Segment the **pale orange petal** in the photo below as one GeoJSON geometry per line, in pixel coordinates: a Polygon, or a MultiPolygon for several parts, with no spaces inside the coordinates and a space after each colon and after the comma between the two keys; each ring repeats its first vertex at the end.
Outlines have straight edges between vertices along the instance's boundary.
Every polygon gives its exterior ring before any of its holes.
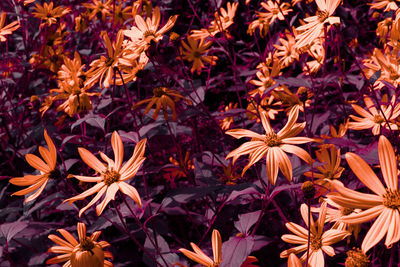
{"type": "Polygon", "coordinates": [[[49,167],[52,169],[54,169],[56,164],[57,154],[57,152],[54,144],[52,140],[48,135],[46,130],[44,130],[44,135],[47,145],[48,145],[51,158],[51,164],[49,164],[49,167]]]}
{"type": "Polygon", "coordinates": [[[306,162],[306,163],[311,164],[312,162],[311,156],[303,149],[297,146],[292,145],[288,144],[284,144],[279,147],[285,152],[294,154],[306,162]]]}
{"type": "Polygon", "coordinates": [[[213,230],[212,235],[212,245],[214,260],[214,264],[220,264],[222,259],[221,255],[222,247],[222,242],[220,234],[218,231],[219,230],[213,230]]]}
{"type": "Polygon", "coordinates": [[[388,188],[392,190],[398,190],[398,173],[396,157],[392,146],[389,141],[386,137],[382,135],[379,139],[378,151],[379,155],[379,159],[382,172],[385,182],[388,188]]]}
{"type": "Polygon", "coordinates": [[[107,186],[103,186],[93,199],[84,207],[79,211],[79,217],[89,208],[97,202],[103,195],[106,191],[107,190],[107,186]]]}
{"type": "Polygon", "coordinates": [[[390,221],[388,221],[388,217],[390,216],[390,209],[384,209],[380,216],[379,216],[373,224],[364,238],[363,242],[362,243],[361,248],[365,253],[379,242],[385,235],[387,233],[390,221]]]}
{"type": "Polygon", "coordinates": [[[272,185],[275,185],[278,173],[278,161],[275,154],[273,149],[271,148],[267,151],[266,160],[266,165],[267,175],[268,179],[272,185]]]}
{"type": "Polygon", "coordinates": [[[57,231],[71,244],[74,246],[77,246],[79,244],[77,240],[67,231],[63,229],[58,229],[57,231]]]}
{"type": "Polygon", "coordinates": [[[133,199],[140,208],[141,206],[141,200],[140,196],[135,187],[132,186],[122,181],[118,183],[119,188],[121,191],[123,193],[127,195],[133,199]]]}
{"type": "Polygon", "coordinates": [[[100,173],[102,173],[106,171],[107,169],[103,163],[98,159],[89,151],[86,149],[81,147],[77,149],[83,161],[89,166],[96,171],[100,173]]]}
{"type": "Polygon", "coordinates": [[[30,165],[36,169],[41,171],[45,173],[47,173],[51,171],[51,170],[47,164],[45,164],[45,162],[35,155],[31,154],[26,154],[25,158],[29,165],[30,165]]]}
{"type": "MultiPolygon", "coordinates": [[[[24,203],[26,204],[27,203],[37,198],[43,191],[48,182],[48,179],[44,179],[43,182],[43,183],[39,189],[34,193],[25,199],[24,203]]],[[[41,182],[38,182],[38,184],[41,184],[41,182]]]]}
{"type": "Polygon", "coordinates": [[[123,160],[124,150],[123,144],[121,139],[120,137],[116,131],[114,131],[112,135],[111,142],[112,147],[114,152],[115,162],[114,170],[117,172],[119,172],[123,160]]]}
{"type": "Polygon", "coordinates": [[[98,216],[100,216],[104,210],[107,205],[110,201],[115,199],[115,195],[118,191],[119,190],[118,183],[112,183],[111,185],[107,187],[107,191],[105,196],[104,198],[100,204],[96,206],[96,212],[98,216]]]}
{"type": "Polygon", "coordinates": [[[213,265],[213,263],[211,259],[207,257],[202,256],[204,255],[199,255],[186,249],[182,248],[178,250],[183,253],[185,256],[198,263],[208,267],[212,267],[213,265]]]}
{"type": "Polygon", "coordinates": [[[377,194],[377,195],[382,196],[386,193],[386,191],[384,187],[376,175],[369,166],[362,158],[355,154],[350,152],[346,153],[345,157],[350,167],[359,180],[365,184],[369,189],[377,194]]]}

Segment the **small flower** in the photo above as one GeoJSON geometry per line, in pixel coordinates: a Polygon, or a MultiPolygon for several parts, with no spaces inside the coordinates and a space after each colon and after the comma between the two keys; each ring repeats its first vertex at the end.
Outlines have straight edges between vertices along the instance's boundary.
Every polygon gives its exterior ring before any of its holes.
{"type": "Polygon", "coordinates": [[[271,68],[262,66],[259,71],[256,74],[258,80],[250,80],[250,83],[256,86],[258,86],[258,88],[253,90],[249,92],[249,95],[254,97],[254,96],[258,94],[261,96],[273,85],[277,83],[276,82],[273,78],[279,75],[280,73],[281,67],[278,60],[274,60],[271,68]]]}
{"type": "Polygon", "coordinates": [[[187,100],[187,104],[191,104],[190,100],[182,96],[178,91],[166,88],[167,87],[157,87],[153,89],[153,98],[147,99],[140,101],[131,108],[134,109],[143,104],[148,103],[143,114],[147,114],[153,105],[157,105],[156,106],[153,116],[154,121],[157,117],[162,107],[165,120],[170,120],[167,112],[167,107],[170,107],[172,111],[172,116],[173,120],[177,121],[177,116],[175,108],[175,102],[179,99],[187,100]]]}
{"type": "Polygon", "coordinates": [[[15,21],[5,26],[6,16],[6,12],[2,12],[0,16],[0,42],[4,42],[7,40],[5,36],[7,35],[11,35],[13,31],[17,30],[20,26],[19,22],[17,21],[15,21]]]}
{"type": "Polygon", "coordinates": [[[90,207],[100,199],[105,194],[106,194],[103,200],[96,207],[96,212],[98,216],[100,216],[109,202],[115,198],[115,195],[119,190],[133,199],[140,208],[141,206],[141,200],[137,191],[133,186],[129,185],[126,181],[136,175],[139,168],[145,159],[143,156],[145,151],[146,139],[143,139],[136,144],[132,157],[121,167],[123,159],[124,151],[122,140],[116,131],[112,134],[111,143],[115,157],[115,161],[112,160],[100,151],[101,158],[108,163],[107,167],[90,152],[84,148],[79,148],[78,151],[83,161],[101,175],[97,177],[93,177],[74,175],[70,176],[84,182],[96,182],[97,184],[90,189],[74,197],[65,200],[63,203],[68,202],[70,204],[78,200],[81,200],[97,192],[96,196],[83,208],[79,212],[79,217],[90,207]]]}
{"type": "Polygon", "coordinates": [[[46,26],[51,26],[52,24],[56,24],[58,19],[67,14],[71,11],[70,9],[62,6],[58,6],[54,8],[54,4],[55,3],[51,2],[49,3],[50,4],[44,3],[42,7],[40,4],[36,4],[34,10],[37,12],[32,12],[33,16],[42,20],[43,20],[41,26],[48,25],[46,26]]]}
{"type": "Polygon", "coordinates": [[[381,127],[385,127],[387,129],[397,130],[398,126],[394,123],[392,121],[396,119],[400,114],[400,102],[395,106],[390,104],[388,105],[380,105],[381,110],[378,111],[371,99],[365,95],[364,100],[365,106],[367,107],[368,111],[365,110],[358,105],[352,104],[353,109],[363,117],[359,117],[352,115],[349,117],[355,121],[349,122],[349,129],[358,130],[368,129],[372,128],[372,134],[376,135],[380,134],[381,127]]]}
{"type": "Polygon", "coordinates": [[[274,44],[274,48],[275,47],[277,51],[276,50],[275,56],[279,58],[279,61],[283,68],[287,67],[291,64],[296,60],[299,60],[299,54],[297,50],[295,48],[296,41],[295,40],[295,36],[291,33],[286,31],[285,38],[280,38],[279,42],[280,41],[281,45],[274,44]]]}
{"type": "Polygon", "coordinates": [[[163,37],[163,35],[173,27],[178,17],[178,15],[171,16],[166,23],[161,29],[157,30],[159,26],[161,18],[160,11],[158,7],[156,7],[153,12],[152,17],[145,20],[139,15],[135,15],[135,20],[136,26],[132,26],[130,30],[123,30],[124,35],[132,40],[128,43],[128,48],[136,47],[140,47],[145,49],[149,46],[152,41],[156,43],[160,41],[163,37]]]}
{"type": "Polygon", "coordinates": [[[65,240],[56,235],[51,234],[47,237],[59,246],[54,246],[49,249],[47,253],[57,253],[62,254],[46,261],[46,264],[55,264],[65,262],[63,266],[70,267],[112,267],[113,264],[103,258],[113,258],[113,255],[107,251],[103,251],[103,249],[110,246],[109,242],[103,241],[97,242],[97,240],[101,234],[101,231],[96,231],[89,237],[86,236],[86,227],[84,223],[78,222],[77,227],[79,242],[67,231],[63,229],[56,230],[65,238],[65,240]]]}
{"type": "Polygon", "coordinates": [[[30,185],[29,187],[11,194],[14,195],[25,195],[34,191],[37,190],[36,192],[25,199],[25,204],[37,198],[42,192],[50,179],[55,179],[60,177],[60,172],[55,168],[57,159],[57,154],[56,149],[52,140],[48,135],[46,130],[44,130],[44,136],[49,149],[44,148],[46,147],[39,146],[39,151],[44,161],[38,157],[32,154],[26,154],[25,159],[31,166],[40,171],[40,175],[27,175],[23,177],[18,177],[10,179],[10,183],[20,186],[26,186],[30,185]]]}
{"type": "Polygon", "coordinates": [[[347,223],[361,223],[369,221],[377,217],[375,221],[364,238],[361,248],[365,253],[374,246],[386,235],[385,244],[388,248],[400,240],[400,232],[398,231],[400,219],[400,192],[398,186],[398,172],[397,163],[393,148],[389,141],[385,136],[381,135],[379,139],[378,150],[380,164],[384,180],[387,186],[386,189],[374,172],[360,156],[350,152],[346,153],[345,157],[350,167],[360,181],[376,194],[362,193],[346,188],[341,183],[333,182],[332,185],[337,192],[331,193],[327,195],[329,199],[343,207],[351,209],[367,209],[361,212],[342,217],[341,221],[347,223]]]}
{"type": "Polygon", "coordinates": [[[266,158],[266,166],[268,178],[272,185],[275,185],[279,168],[287,179],[291,182],[292,176],[292,165],[288,157],[285,152],[295,154],[309,164],[312,160],[309,154],[303,149],[293,144],[303,144],[313,141],[313,139],[305,137],[294,137],[303,130],[305,126],[305,122],[301,123],[296,123],[300,107],[296,106],[289,111],[289,117],[285,126],[277,133],[275,133],[268,120],[265,113],[261,113],[261,122],[266,133],[262,135],[246,129],[235,129],[227,131],[226,134],[230,135],[236,138],[251,137],[252,140],[243,144],[238,148],[229,153],[226,158],[233,158],[233,163],[242,155],[249,154],[250,161],[243,170],[242,175],[244,174],[246,170],[265,156],[266,158]]]}
{"type": "Polygon", "coordinates": [[[296,28],[297,32],[305,31],[296,36],[297,43],[296,44],[296,48],[299,49],[310,44],[318,37],[323,33],[323,29],[325,24],[327,23],[331,25],[340,23],[340,18],[332,16],[339,4],[340,4],[341,0],[315,0],[318,7],[317,15],[303,19],[308,23],[296,28]]]}
{"type": "MultiPolygon", "coordinates": [[[[334,256],[335,254],[334,250],[331,245],[342,240],[346,237],[350,235],[350,233],[344,230],[335,229],[331,229],[324,232],[324,228],[326,212],[326,202],[322,203],[318,221],[315,222],[311,215],[310,220],[310,235],[309,258],[308,264],[313,267],[325,266],[324,253],[330,256],[334,256]]],[[[295,235],[289,234],[282,235],[282,240],[286,242],[299,245],[299,246],[283,251],[280,255],[281,258],[286,258],[292,253],[296,254],[307,250],[308,246],[308,240],[309,230],[295,223],[291,222],[285,224],[286,226],[295,235]]],[[[307,227],[308,227],[308,216],[309,210],[307,204],[301,204],[301,215],[307,227]]],[[[307,253],[304,253],[301,258],[302,263],[306,261],[307,253]]]]}
{"type": "Polygon", "coordinates": [[[222,253],[221,255],[222,247],[222,242],[220,234],[218,230],[214,230],[213,229],[211,243],[212,241],[212,247],[214,259],[213,260],[206,255],[197,245],[191,242],[190,244],[194,251],[194,252],[188,250],[183,248],[182,248],[178,250],[184,254],[184,255],[202,265],[208,267],[218,267],[221,262],[222,258],[222,253]]]}
{"type": "Polygon", "coordinates": [[[105,2],[101,0],[92,0],[92,3],[83,3],[83,6],[87,8],[89,12],[88,15],[90,20],[95,19],[102,19],[102,21],[105,21],[106,17],[110,15],[112,10],[112,0],[106,0],[105,2]]]}
{"type": "Polygon", "coordinates": [[[211,41],[205,42],[205,39],[196,40],[190,36],[187,39],[188,43],[182,40],[181,43],[182,46],[179,48],[183,59],[193,63],[191,70],[191,72],[197,71],[197,74],[200,74],[201,70],[205,67],[203,61],[212,65],[215,65],[218,57],[214,56],[204,55],[209,51],[209,47],[213,44],[211,41]]]}
{"type": "Polygon", "coordinates": [[[398,2],[398,0],[374,0],[373,3],[368,3],[371,7],[369,8],[374,9],[383,9],[384,7],[384,12],[393,10],[394,11],[398,10],[399,8],[396,2],[398,2]]]}

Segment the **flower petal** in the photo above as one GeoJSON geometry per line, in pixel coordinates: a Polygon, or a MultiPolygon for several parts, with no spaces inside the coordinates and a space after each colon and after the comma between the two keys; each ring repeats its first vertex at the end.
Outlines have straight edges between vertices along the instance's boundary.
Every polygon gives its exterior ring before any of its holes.
{"type": "Polygon", "coordinates": [[[387,233],[390,221],[388,221],[388,217],[390,216],[390,209],[384,209],[380,215],[373,224],[364,238],[364,239],[362,243],[361,248],[365,253],[379,242],[384,236],[387,233]]]}
{"type": "Polygon", "coordinates": [[[100,204],[96,206],[96,212],[98,216],[100,216],[104,210],[107,205],[110,201],[115,199],[115,195],[118,191],[119,190],[118,183],[112,183],[111,185],[107,187],[107,191],[105,196],[104,198],[100,204]]]}
{"type": "Polygon", "coordinates": [[[111,142],[112,147],[114,152],[115,161],[114,170],[117,172],[119,172],[123,160],[124,150],[123,144],[121,139],[117,132],[118,131],[114,131],[112,135],[111,142]]]}
{"type": "Polygon", "coordinates": [[[96,171],[100,173],[104,173],[107,169],[102,162],[89,151],[86,149],[81,147],[77,149],[83,161],[89,166],[96,171]]]}
{"type": "Polygon", "coordinates": [[[51,171],[50,167],[42,160],[38,157],[36,155],[30,154],[26,154],[25,158],[29,165],[30,165],[36,169],[43,172],[43,173],[47,173],[51,171]]]}
{"type": "Polygon", "coordinates": [[[141,199],[139,194],[135,187],[132,186],[122,181],[118,183],[119,188],[121,191],[123,193],[127,195],[133,199],[140,208],[141,206],[141,199]]]}
{"type": "Polygon", "coordinates": [[[396,157],[392,146],[389,141],[385,136],[381,135],[379,139],[378,151],[379,155],[379,159],[382,172],[385,182],[388,188],[392,190],[398,190],[398,173],[396,157]]]}

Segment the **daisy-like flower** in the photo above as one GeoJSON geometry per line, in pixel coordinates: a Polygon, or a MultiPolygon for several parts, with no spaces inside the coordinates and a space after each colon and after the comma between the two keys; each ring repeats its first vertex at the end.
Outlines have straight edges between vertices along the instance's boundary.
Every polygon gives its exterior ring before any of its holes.
{"type": "Polygon", "coordinates": [[[290,12],[294,10],[290,9],[290,4],[285,2],[285,3],[280,4],[280,0],[276,0],[276,1],[269,0],[268,2],[262,2],[261,5],[268,12],[264,13],[263,12],[264,16],[263,17],[269,21],[269,24],[272,24],[276,19],[283,20],[284,20],[286,15],[290,12]]]}
{"type": "Polygon", "coordinates": [[[136,175],[139,168],[145,159],[143,156],[145,151],[146,139],[143,139],[136,144],[132,157],[121,167],[123,159],[124,151],[122,140],[116,131],[114,131],[111,140],[111,144],[114,152],[115,160],[114,161],[100,151],[101,158],[108,163],[107,167],[90,152],[84,148],[79,148],[78,150],[81,157],[84,162],[101,175],[97,177],[93,177],[74,175],[71,176],[83,182],[96,182],[97,184],[90,189],[74,197],[64,200],[70,204],[78,200],[81,200],[97,192],[96,196],[84,207],[79,212],[79,217],[90,207],[94,204],[105,194],[105,196],[101,203],[96,206],[96,212],[99,217],[106,207],[106,206],[111,200],[115,199],[115,195],[119,190],[133,199],[140,208],[141,206],[141,200],[137,191],[133,186],[129,185],[126,181],[136,175]]]}
{"type": "Polygon", "coordinates": [[[169,89],[165,87],[157,87],[153,89],[153,97],[151,98],[140,101],[131,108],[134,109],[143,104],[148,103],[143,114],[147,114],[150,110],[153,105],[157,105],[156,106],[153,116],[154,121],[158,116],[161,109],[163,110],[164,118],[169,121],[169,117],[167,111],[168,106],[172,111],[172,116],[173,120],[177,120],[177,116],[175,108],[175,102],[179,99],[186,100],[187,104],[190,105],[191,101],[183,96],[176,90],[169,89]]]}
{"type": "MultiPolygon", "coordinates": [[[[107,88],[113,83],[114,69],[122,64],[123,65],[129,65],[132,63],[123,55],[124,50],[122,46],[123,42],[123,30],[119,30],[117,34],[116,40],[112,44],[107,32],[103,31],[101,34],[103,39],[106,46],[108,57],[101,56],[100,59],[95,60],[90,64],[90,68],[86,74],[88,78],[85,83],[85,86],[90,86],[99,80],[102,85],[107,88]]],[[[138,55],[133,55],[134,57],[138,57],[138,55]]]]}
{"type": "Polygon", "coordinates": [[[297,31],[302,33],[296,36],[297,43],[295,47],[299,49],[310,44],[318,37],[323,33],[323,29],[325,24],[327,23],[331,25],[340,23],[340,17],[333,17],[332,15],[340,4],[341,0],[315,0],[318,7],[317,15],[303,19],[308,23],[296,28],[296,32],[297,31]]]}
{"type": "Polygon", "coordinates": [[[295,223],[291,222],[285,224],[286,226],[295,235],[289,234],[282,235],[282,240],[286,242],[299,245],[299,246],[283,251],[280,255],[281,258],[286,258],[292,253],[298,254],[305,251],[300,260],[305,263],[307,257],[308,239],[308,233],[309,235],[308,226],[309,226],[310,233],[309,259],[308,264],[312,267],[316,267],[325,266],[324,253],[330,256],[334,256],[335,254],[334,250],[331,245],[340,241],[350,235],[350,233],[344,230],[332,229],[324,231],[327,204],[325,202],[321,204],[321,208],[318,220],[316,223],[311,215],[310,220],[310,226],[308,224],[308,214],[309,210],[307,204],[302,204],[300,209],[302,217],[307,227],[305,228],[295,223]]]}
{"type": "Polygon", "coordinates": [[[270,68],[263,65],[261,66],[259,71],[256,74],[258,80],[250,80],[250,83],[256,86],[258,86],[258,88],[251,91],[249,93],[250,96],[254,96],[258,94],[262,96],[267,89],[276,83],[276,81],[272,78],[278,76],[280,73],[281,67],[278,60],[274,60],[272,63],[272,67],[270,68]]]}
{"type": "Polygon", "coordinates": [[[197,245],[191,242],[190,244],[194,251],[194,252],[188,250],[183,248],[182,248],[178,250],[184,254],[184,255],[202,265],[208,267],[218,267],[222,260],[222,240],[219,231],[214,229],[212,233],[212,240],[211,238],[213,254],[214,259],[213,260],[206,255],[197,245]]]}
{"type": "Polygon", "coordinates": [[[276,101],[276,98],[272,95],[268,96],[266,96],[261,99],[260,103],[256,103],[255,101],[251,101],[248,105],[246,114],[247,118],[251,120],[256,120],[259,124],[260,120],[258,116],[257,116],[259,113],[266,112],[268,118],[272,120],[274,120],[276,115],[281,111],[284,110],[279,107],[283,104],[279,101],[276,101]]]}
{"type": "Polygon", "coordinates": [[[381,109],[378,111],[371,99],[365,95],[364,100],[365,106],[367,107],[368,111],[365,110],[356,104],[352,104],[353,109],[363,117],[358,117],[350,114],[350,118],[354,120],[354,121],[349,122],[349,129],[357,130],[361,130],[368,129],[372,128],[372,133],[375,135],[380,135],[381,127],[385,127],[387,129],[398,130],[398,126],[393,122],[400,114],[400,102],[396,106],[392,105],[394,101],[394,97],[389,105],[380,105],[381,109]],[[386,120],[389,122],[387,124],[386,120]]]}
{"type": "Polygon", "coordinates": [[[110,15],[111,14],[112,6],[112,0],[106,0],[105,2],[102,0],[92,0],[92,3],[83,3],[83,6],[87,8],[89,12],[88,16],[90,20],[95,19],[102,19],[102,21],[105,21],[106,17],[110,15]]]}
{"type": "Polygon", "coordinates": [[[187,37],[188,43],[182,40],[181,43],[182,46],[179,49],[183,59],[193,63],[191,70],[192,74],[195,70],[200,75],[201,70],[204,66],[203,61],[212,65],[215,65],[218,58],[217,56],[204,55],[209,51],[209,47],[212,45],[212,41],[205,42],[205,39],[196,40],[190,36],[187,37]]]}
{"type": "Polygon", "coordinates": [[[350,152],[346,153],[345,157],[350,167],[359,180],[375,194],[362,193],[346,188],[341,183],[332,183],[336,192],[328,194],[327,197],[341,206],[346,208],[355,209],[367,209],[357,214],[352,214],[341,218],[341,221],[347,223],[360,223],[367,222],[375,218],[377,218],[364,238],[361,248],[365,253],[374,246],[386,235],[385,244],[388,248],[400,240],[400,230],[398,232],[400,220],[400,192],[398,186],[398,171],[396,157],[392,146],[385,136],[380,136],[378,147],[379,160],[384,180],[387,187],[385,187],[380,180],[369,166],[362,158],[355,154],[350,152]]]}
{"type": "Polygon", "coordinates": [[[46,26],[50,26],[53,24],[57,23],[57,19],[58,19],[67,14],[71,11],[70,9],[62,6],[58,6],[54,8],[54,4],[55,3],[51,2],[49,4],[45,3],[44,3],[42,7],[40,4],[36,4],[35,7],[35,12],[32,13],[34,17],[38,18],[42,20],[43,20],[41,26],[48,25],[46,26]]]}
{"type": "Polygon", "coordinates": [[[166,23],[161,29],[157,30],[159,26],[161,18],[160,11],[157,6],[153,11],[152,18],[148,17],[145,21],[140,15],[135,15],[135,20],[136,26],[132,26],[130,30],[123,30],[124,35],[132,40],[128,43],[128,48],[134,48],[139,47],[145,49],[149,46],[152,41],[156,43],[162,39],[164,34],[171,29],[174,25],[178,17],[178,15],[171,16],[166,23]]]}
{"type": "Polygon", "coordinates": [[[191,31],[191,37],[195,39],[205,39],[208,37],[212,37],[221,32],[223,32],[234,23],[233,19],[234,19],[238,4],[237,2],[233,3],[233,4],[229,2],[227,3],[227,7],[226,11],[225,9],[221,7],[220,10],[221,15],[217,12],[214,13],[215,18],[211,23],[208,29],[194,30],[191,31]]]}
{"type": "Polygon", "coordinates": [[[221,112],[221,114],[223,117],[219,122],[219,124],[222,130],[228,130],[233,122],[234,122],[234,116],[230,116],[226,115],[223,114],[233,109],[236,109],[238,105],[237,103],[235,104],[231,102],[228,106],[225,106],[221,112]]]}
{"type": "Polygon", "coordinates": [[[303,144],[313,141],[313,139],[305,137],[294,137],[297,135],[304,129],[306,123],[296,123],[300,107],[296,106],[291,109],[286,125],[277,133],[273,130],[265,113],[261,113],[261,122],[266,133],[262,135],[246,129],[236,129],[227,131],[226,134],[230,135],[236,138],[248,137],[252,138],[252,140],[243,144],[238,148],[229,153],[226,158],[233,158],[233,164],[240,156],[248,154],[250,160],[243,170],[242,175],[246,172],[246,170],[265,156],[266,158],[266,166],[268,178],[272,185],[275,185],[279,168],[288,181],[291,181],[292,177],[292,166],[290,161],[285,152],[295,154],[306,162],[310,164],[312,160],[309,154],[303,149],[294,144],[303,144]]]}
{"type": "Polygon", "coordinates": [[[320,196],[328,191],[326,190],[330,190],[330,182],[331,180],[340,178],[341,175],[344,170],[344,168],[340,166],[341,160],[340,153],[340,149],[336,149],[336,147],[332,144],[326,144],[320,146],[320,150],[316,151],[316,156],[319,162],[325,165],[318,166],[315,168],[316,172],[309,171],[303,174],[308,177],[313,177],[317,179],[313,181],[316,184],[321,186],[317,188],[320,196]]]}
{"type": "Polygon", "coordinates": [[[279,61],[283,68],[288,66],[295,61],[299,59],[299,54],[297,50],[294,47],[296,43],[295,38],[292,33],[287,32],[285,35],[285,38],[280,38],[279,42],[280,41],[281,45],[274,44],[274,46],[277,50],[275,54],[275,56],[279,58],[279,61]]]}
{"type": "Polygon", "coordinates": [[[58,245],[49,248],[48,253],[53,253],[62,254],[46,261],[46,264],[55,264],[65,262],[63,267],[83,267],[94,266],[98,267],[102,266],[111,267],[114,265],[103,258],[113,258],[113,256],[110,252],[102,250],[111,245],[105,241],[97,241],[101,234],[101,231],[94,232],[90,237],[86,236],[86,225],[80,222],[77,225],[78,236],[79,242],[67,231],[63,229],[56,230],[65,238],[65,240],[56,235],[51,234],[47,237],[58,245]]]}
{"type": "Polygon", "coordinates": [[[25,195],[37,190],[37,191],[25,199],[25,204],[37,198],[42,192],[48,183],[49,179],[56,179],[60,177],[60,173],[59,170],[55,169],[57,158],[57,154],[55,146],[52,140],[48,135],[46,130],[44,130],[44,136],[49,149],[44,148],[46,147],[39,146],[39,152],[44,160],[44,161],[38,157],[32,154],[28,154],[25,156],[26,160],[31,166],[40,171],[40,175],[27,175],[23,177],[18,177],[10,179],[10,183],[19,186],[29,186],[29,187],[16,192],[11,195],[25,195]]]}
{"type": "Polygon", "coordinates": [[[6,16],[6,12],[2,12],[0,16],[0,42],[5,42],[6,40],[6,35],[11,35],[13,31],[17,30],[20,26],[19,22],[17,21],[15,21],[5,26],[6,16]]]}

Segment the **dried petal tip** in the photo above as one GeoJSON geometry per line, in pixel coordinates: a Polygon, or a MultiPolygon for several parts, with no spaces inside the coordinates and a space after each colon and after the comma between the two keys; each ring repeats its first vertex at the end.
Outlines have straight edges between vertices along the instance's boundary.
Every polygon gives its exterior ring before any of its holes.
{"type": "Polygon", "coordinates": [[[347,251],[346,253],[348,257],[347,258],[345,262],[345,267],[366,267],[370,266],[370,262],[366,255],[361,249],[355,248],[355,249],[347,251]]]}
{"type": "Polygon", "coordinates": [[[316,190],[314,185],[311,181],[307,181],[302,184],[301,189],[303,192],[304,198],[309,200],[314,198],[316,190]]]}

